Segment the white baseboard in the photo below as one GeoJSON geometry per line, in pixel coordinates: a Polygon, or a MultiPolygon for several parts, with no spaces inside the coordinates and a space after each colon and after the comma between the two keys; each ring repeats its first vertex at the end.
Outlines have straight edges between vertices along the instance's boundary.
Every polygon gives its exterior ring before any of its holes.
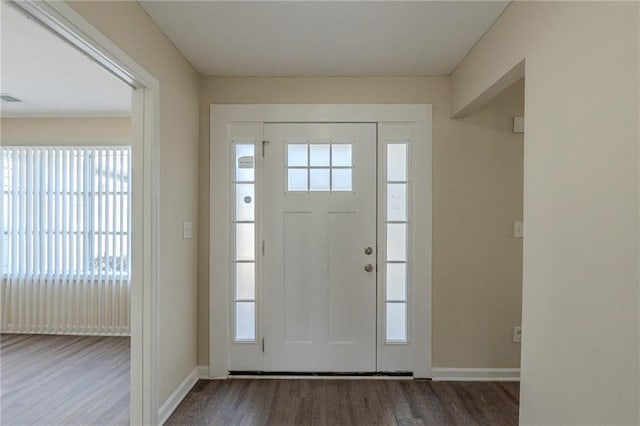
{"type": "Polygon", "coordinates": [[[159,424],[163,425],[168,419],[173,412],[187,395],[199,379],[208,378],[208,366],[196,366],[177,388],[174,391],[159,409],[158,414],[159,424]]]}
{"type": "Polygon", "coordinates": [[[432,368],[432,380],[437,381],[520,381],[520,368],[432,368]]]}

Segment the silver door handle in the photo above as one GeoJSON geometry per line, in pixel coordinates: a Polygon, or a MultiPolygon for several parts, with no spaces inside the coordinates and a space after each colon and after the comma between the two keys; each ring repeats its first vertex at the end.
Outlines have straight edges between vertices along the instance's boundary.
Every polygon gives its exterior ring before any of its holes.
{"type": "Polygon", "coordinates": [[[364,268],[366,272],[372,272],[373,270],[373,265],[371,264],[366,264],[364,268]]]}

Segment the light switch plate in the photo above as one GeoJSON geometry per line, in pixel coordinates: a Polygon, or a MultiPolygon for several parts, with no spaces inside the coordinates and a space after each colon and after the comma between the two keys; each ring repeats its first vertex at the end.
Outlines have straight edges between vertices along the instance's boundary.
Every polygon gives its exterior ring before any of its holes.
{"type": "Polygon", "coordinates": [[[523,238],[523,231],[524,233],[523,226],[523,222],[521,221],[514,221],[513,224],[513,237],[516,238],[523,238]]]}
{"type": "Polygon", "coordinates": [[[192,222],[190,221],[185,221],[183,224],[183,239],[191,239],[192,237],[192,222]]]}
{"type": "Polygon", "coordinates": [[[517,343],[521,343],[522,335],[522,330],[521,326],[515,326],[513,332],[513,342],[517,343]]]}
{"type": "Polygon", "coordinates": [[[516,133],[524,133],[524,117],[520,116],[514,116],[513,119],[513,132],[516,133]]]}

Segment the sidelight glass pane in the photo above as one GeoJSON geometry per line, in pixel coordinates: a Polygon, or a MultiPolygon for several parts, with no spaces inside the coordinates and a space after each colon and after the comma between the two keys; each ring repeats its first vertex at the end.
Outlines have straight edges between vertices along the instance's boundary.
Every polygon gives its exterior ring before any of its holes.
{"type": "Polygon", "coordinates": [[[332,191],[352,191],[352,169],[332,169],[332,191]]]}
{"type": "Polygon", "coordinates": [[[236,291],[235,298],[238,300],[255,300],[255,263],[236,263],[236,291]]]}
{"type": "Polygon", "coordinates": [[[288,169],[288,191],[308,191],[308,184],[307,180],[308,176],[308,169],[288,169]]]}
{"type": "Polygon", "coordinates": [[[236,237],[235,241],[236,245],[236,260],[255,260],[255,227],[253,223],[239,223],[234,226],[236,226],[236,237]]]}
{"type": "Polygon", "coordinates": [[[406,195],[407,189],[407,185],[403,183],[401,184],[387,184],[387,221],[407,221],[407,199],[406,195]]]}
{"type": "Polygon", "coordinates": [[[330,191],[330,181],[329,168],[325,169],[310,169],[310,191],[330,191]]]}
{"type": "Polygon", "coordinates": [[[254,181],[254,176],[255,164],[254,153],[255,149],[253,144],[235,144],[235,171],[236,181],[254,181]]]}
{"type": "Polygon", "coordinates": [[[236,332],[235,334],[236,340],[255,340],[255,302],[236,302],[236,332]]]}
{"type": "Polygon", "coordinates": [[[254,188],[254,184],[236,184],[236,204],[235,215],[237,221],[253,221],[255,217],[254,188]]]}
{"type": "Polygon", "coordinates": [[[307,158],[307,144],[287,144],[288,153],[287,158],[287,163],[288,167],[305,167],[308,165],[307,158]]]}
{"type": "Polygon", "coordinates": [[[401,224],[389,223],[387,226],[387,260],[392,261],[406,261],[406,251],[407,241],[406,224],[401,224]]]}
{"type": "Polygon", "coordinates": [[[406,303],[386,303],[387,310],[386,315],[386,340],[389,341],[403,342],[407,340],[406,325],[406,303]]]}
{"type": "Polygon", "coordinates": [[[332,144],[332,167],[352,167],[352,144],[332,144]]]}
{"type": "Polygon", "coordinates": [[[407,181],[407,144],[387,144],[387,181],[407,181]]]}
{"type": "Polygon", "coordinates": [[[330,144],[310,144],[310,166],[317,167],[330,167],[330,144]]]}
{"type": "Polygon", "coordinates": [[[407,265],[404,263],[387,263],[387,268],[386,283],[387,281],[386,301],[406,301],[406,271],[407,265]]]}

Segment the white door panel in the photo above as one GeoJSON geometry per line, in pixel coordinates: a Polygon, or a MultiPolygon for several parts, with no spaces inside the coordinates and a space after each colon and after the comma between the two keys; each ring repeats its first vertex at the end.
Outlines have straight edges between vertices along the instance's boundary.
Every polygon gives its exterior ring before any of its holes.
{"type": "Polygon", "coordinates": [[[264,136],[269,142],[264,160],[264,206],[263,215],[266,250],[264,258],[263,283],[265,358],[265,371],[328,371],[339,372],[376,370],[376,277],[375,262],[376,232],[376,124],[336,124],[264,124],[264,136]],[[288,144],[295,145],[291,149],[291,169],[287,168],[288,144]],[[373,247],[373,254],[367,255],[364,251],[365,247],[373,247]],[[373,264],[373,271],[365,271],[365,264],[373,264]]]}

